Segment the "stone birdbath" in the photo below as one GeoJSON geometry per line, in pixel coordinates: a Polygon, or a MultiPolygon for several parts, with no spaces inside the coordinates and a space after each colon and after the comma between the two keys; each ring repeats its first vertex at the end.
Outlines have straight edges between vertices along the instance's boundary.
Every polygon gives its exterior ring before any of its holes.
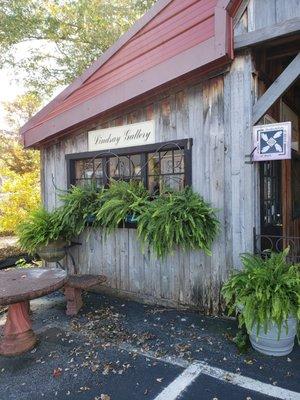
{"type": "Polygon", "coordinates": [[[35,269],[16,268],[16,269],[0,271],[0,305],[9,305],[6,322],[4,328],[4,337],[0,344],[0,355],[13,356],[18,355],[33,348],[37,341],[36,336],[32,329],[32,323],[29,314],[30,307],[29,302],[30,300],[44,296],[57,290],[64,286],[68,278],[66,272],[57,268],[49,269],[33,268],[35,269]]]}

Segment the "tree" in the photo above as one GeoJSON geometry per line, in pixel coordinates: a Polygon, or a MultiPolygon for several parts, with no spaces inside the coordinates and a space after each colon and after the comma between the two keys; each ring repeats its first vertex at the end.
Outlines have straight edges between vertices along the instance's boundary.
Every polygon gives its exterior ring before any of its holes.
{"type": "Polygon", "coordinates": [[[23,94],[16,97],[14,101],[8,102],[3,102],[3,107],[5,114],[5,118],[11,130],[16,133],[19,131],[20,127],[26,123],[37,111],[41,107],[42,99],[38,93],[29,91],[29,92],[23,94]]]}
{"type": "Polygon", "coordinates": [[[17,135],[13,136],[8,136],[2,133],[0,136],[0,176],[2,185],[0,185],[0,233],[13,233],[18,223],[23,220],[27,216],[29,212],[36,208],[40,202],[40,188],[39,165],[39,152],[32,150],[25,150],[22,145],[17,135]]]}
{"type": "Polygon", "coordinates": [[[37,170],[25,173],[21,175],[11,171],[9,169],[1,171],[0,167],[0,177],[3,172],[5,175],[4,182],[2,185],[0,196],[0,234],[7,233],[14,233],[16,227],[21,221],[27,217],[28,213],[38,207],[40,203],[39,171],[37,170]]]}
{"type": "Polygon", "coordinates": [[[0,176],[7,175],[8,171],[21,175],[30,172],[39,171],[39,151],[29,150],[23,149],[22,143],[20,141],[18,136],[12,137],[7,137],[6,135],[0,134],[0,176]]]}
{"type": "Polygon", "coordinates": [[[21,72],[26,75],[25,84],[32,90],[38,91],[43,97],[49,97],[56,88],[70,83],[75,77],[79,75],[96,59],[152,5],[156,0],[0,0],[0,67],[6,65],[13,67],[15,72],[21,72]],[[21,58],[17,56],[21,51],[25,54],[21,58]]]}

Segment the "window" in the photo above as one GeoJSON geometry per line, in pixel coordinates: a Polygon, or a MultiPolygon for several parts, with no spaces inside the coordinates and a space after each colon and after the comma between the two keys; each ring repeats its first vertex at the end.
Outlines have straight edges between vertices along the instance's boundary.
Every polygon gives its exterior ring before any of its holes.
{"type": "Polygon", "coordinates": [[[143,182],[152,194],[158,193],[164,189],[169,188],[177,190],[182,189],[184,186],[191,185],[191,139],[176,141],[143,146],[96,152],[90,152],[66,155],[68,170],[68,185],[84,185],[93,182],[98,186],[108,186],[111,179],[118,180],[135,180],[143,182]]]}

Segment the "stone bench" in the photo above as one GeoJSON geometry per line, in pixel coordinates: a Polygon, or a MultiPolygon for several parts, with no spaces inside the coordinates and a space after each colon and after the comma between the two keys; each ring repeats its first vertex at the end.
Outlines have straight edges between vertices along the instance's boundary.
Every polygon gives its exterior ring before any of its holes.
{"type": "Polygon", "coordinates": [[[99,285],[106,282],[107,278],[102,275],[96,276],[98,275],[85,275],[75,274],[73,275],[69,275],[68,281],[64,287],[64,293],[67,300],[67,305],[66,314],[70,316],[77,315],[83,304],[82,299],[82,290],[86,290],[94,286],[99,285]]]}

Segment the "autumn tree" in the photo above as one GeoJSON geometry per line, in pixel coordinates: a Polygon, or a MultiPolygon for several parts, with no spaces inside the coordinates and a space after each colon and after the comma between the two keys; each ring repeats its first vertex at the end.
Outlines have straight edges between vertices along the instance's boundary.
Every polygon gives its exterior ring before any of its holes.
{"type": "Polygon", "coordinates": [[[18,133],[20,127],[24,125],[38,110],[42,104],[42,100],[40,95],[36,92],[29,91],[21,95],[19,95],[12,101],[2,102],[3,108],[5,114],[5,118],[9,127],[13,132],[18,133]]]}
{"type": "MultiPolygon", "coordinates": [[[[21,126],[35,113],[40,106],[41,102],[40,96],[35,93],[29,92],[25,94],[20,95],[12,102],[3,103],[6,119],[10,128],[11,132],[0,131],[0,234],[14,234],[16,226],[34,209],[40,204],[40,191],[39,152],[37,151],[24,149],[22,141],[18,131],[21,126]]],[[[9,251],[15,251],[11,247],[9,251]]]]}

